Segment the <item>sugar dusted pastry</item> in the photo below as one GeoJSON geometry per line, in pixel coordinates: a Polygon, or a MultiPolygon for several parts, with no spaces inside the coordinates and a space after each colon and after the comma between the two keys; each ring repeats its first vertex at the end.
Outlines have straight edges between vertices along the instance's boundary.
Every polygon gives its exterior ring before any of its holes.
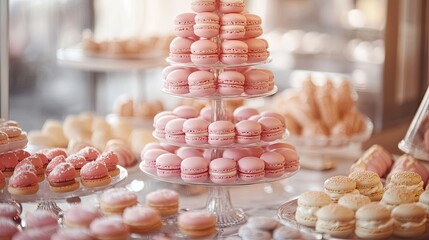
{"type": "Polygon", "coordinates": [[[333,202],[337,202],[339,198],[346,194],[359,194],[359,192],[356,188],[356,183],[353,179],[346,176],[337,175],[339,176],[334,176],[328,179],[324,182],[324,192],[329,195],[333,202]]]}
{"type": "Polygon", "coordinates": [[[133,153],[131,148],[128,144],[128,143],[122,140],[116,139],[112,139],[106,144],[106,148],[105,151],[112,151],[116,153],[118,157],[118,164],[124,167],[129,167],[134,165],[137,161],[136,157],[133,153]]]}
{"type": "Polygon", "coordinates": [[[418,201],[419,197],[423,192],[423,182],[421,176],[414,172],[398,171],[390,175],[389,181],[387,185],[386,186],[387,189],[392,187],[393,186],[405,186],[410,196],[414,196],[414,202],[418,201]]]}
{"type": "Polygon", "coordinates": [[[380,178],[377,174],[371,171],[355,171],[350,174],[349,177],[356,181],[356,187],[358,191],[359,191],[361,195],[367,196],[373,201],[377,201],[381,200],[382,197],[384,192],[384,188],[380,178]]]}
{"type": "Polygon", "coordinates": [[[323,192],[311,191],[303,193],[299,196],[297,204],[298,204],[297,210],[295,214],[295,218],[298,223],[307,226],[314,227],[316,223],[317,219],[316,212],[322,207],[332,203],[330,196],[323,192]]]}
{"type": "Polygon", "coordinates": [[[338,105],[338,109],[340,118],[342,118],[347,114],[350,109],[354,108],[355,104],[355,102],[353,98],[353,91],[352,86],[349,81],[345,80],[343,80],[338,87],[338,89],[335,93],[334,98],[338,105]]]}

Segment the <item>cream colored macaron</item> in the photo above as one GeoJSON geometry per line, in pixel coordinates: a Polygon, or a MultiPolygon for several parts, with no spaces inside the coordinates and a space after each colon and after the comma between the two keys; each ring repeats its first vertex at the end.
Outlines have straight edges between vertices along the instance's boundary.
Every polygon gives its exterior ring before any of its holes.
{"type": "Polygon", "coordinates": [[[333,201],[333,202],[337,202],[340,197],[346,194],[359,194],[359,192],[356,188],[356,181],[346,176],[337,175],[339,176],[334,176],[328,179],[324,182],[324,192],[330,196],[333,201]]]}
{"type": "Polygon", "coordinates": [[[395,207],[401,204],[410,203],[411,203],[415,202],[415,198],[414,195],[410,194],[406,186],[393,186],[391,187],[385,191],[382,199],[380,203],[387,207],[390,211],[391,210],[395,207]]]}
{"type": "Polygon", "coordinates": [[[323,207],[317,211],[316,216],[317,214],[316,231],[326,233],[332,236],[341,238],[346,237],[350,235],[354,232],[355,222],[354,216],[354,212],[350,209],[335,203],[333,203],[323,207]]]}
{"type": "Polygon", "coordinates": [[[298,205],[297,210],[295,214],[295,218],[297,222],[303,225],[313,227],[315,226],[317,218],[315,213],[322,207],[332,203],[331,199],[326,193],[322,192],[314,191],[309,191],[311,192],[306,192],[302,194],[298,197],[297,203],[298,205]]]}
{"type": "Polygon", "coordinates": [[[403,204],[398,206],[393,209],[391,215],[394,220],[394,230],[393,234],[396,236],[401,237],[411,238],[421,236],[425,232],[426,228],[426,214],[425,209],[421,207],[414,203],[407,204],[403,204]]]}
{"type": "Polygon", "coordinates": [[[381,200],[384,192],[384,188],[380,178],[377,174],[371,171],[355,171],[357,172],[353,172],[348,176],[352,179],[356,181],[356,189],[359,190],[360,194],[367,196],[373,201],[377,201],[381,200]]]}
{"type": "Polygon", "coordinates": [[[338,204],[339,204],[352,210],[355,212],[360,208],[363,206],[368,204],[371,203],[371,199],[368,197],[364,195],[352,194],[346,194],[339,199],[338,204]]]}
{"type": "Polygon", "coordinates": [[[399,171],[394,173],[390,176],[390,178],[389,182],[386,187],[386,188],[390,188],[392,186],[406,186],[409,191],[410,194],[414,194],[415,200],[416,201],[418,201],[420,194],[422,194],[424,190],[423,189],[423,181],[420,175],[414,172],[404,171],[399,171]]]}
{"type": "Polygon", "coordinates": [[[387,208],[382,205],[378,203],[374,202],[366,205],[362,207],[356,211],[356,222],[355,233],[359,238],[368,239],[385,239],[389,237],[393,232],[393,220],[391,219],[390,212],[387,208]]]}

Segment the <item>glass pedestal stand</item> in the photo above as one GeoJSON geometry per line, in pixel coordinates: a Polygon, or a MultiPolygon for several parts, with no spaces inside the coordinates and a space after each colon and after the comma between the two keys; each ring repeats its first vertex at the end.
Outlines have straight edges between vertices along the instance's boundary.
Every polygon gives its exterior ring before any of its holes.
{"type": "Polygon", "coordinates": [[[246,216],[243,210],[239,208],[234,208],[232,205],[230,195],[229,188],[224,186],[213,186],[209,188],[208,198],[207,201],[206,208],[209,212],[214,213],[217,217],[217,226],[222,228],[231,226],[243,223],[246,221],[246,216]]]}

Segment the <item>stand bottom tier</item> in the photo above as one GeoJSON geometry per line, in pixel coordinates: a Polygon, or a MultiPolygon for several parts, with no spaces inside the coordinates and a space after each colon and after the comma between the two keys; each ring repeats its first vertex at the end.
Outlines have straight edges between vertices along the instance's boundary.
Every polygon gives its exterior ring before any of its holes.
{"type": "Polygon", "coordinates": [[[217,227],[224,228],[233,226],[244,223],[247,221],[246,215],[242,209],[238,209],[233,207],[231,201],[230,195],[228,187],[215,186],[209,188],[208,198],[206,207],[208,211],[216,215],[217,219],[217,227]]]}

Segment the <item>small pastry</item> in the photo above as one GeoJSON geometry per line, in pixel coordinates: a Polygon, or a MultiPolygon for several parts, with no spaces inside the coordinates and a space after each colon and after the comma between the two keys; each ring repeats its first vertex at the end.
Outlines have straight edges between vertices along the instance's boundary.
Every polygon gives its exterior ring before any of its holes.
{"type": "Polygon", "coordinates": [[[29,228],[41,228],[51,226],[58,226],[58,218],[53,212],[46,210],[37,210],[35,211],[29,211],[27,212],[25,217],[26,223],[26,227],[29,228]]]}
{"type": "Polygon", "coordinates": [[[193,26],[194,32],[195,35],[202,38],[212,38],[218,36],[220,27],[219,22],[219,17],[216,13],[210,12],[200,12],[202,13],[197,13],[194,18],[195,20],[195,25],[193,26]]]}
{"type": "Polygon", "coordinates": [[[162,217],[163,216],[167,216],[175,214],[178,212],[179,202],[179,197],[178,193],[172,190],[166,189],[162,189],[152,192],[148,193],[146,196],[146,205],[153,208],[158,210],[162,217]]]}
{"type": "Polygon", "coordinates": [[[246,17],[245,36],[243,37],[248,38],[255,38],[260,36],[263,32],[263,30],[261,26],[262,22],[262,20],[260,16],[253,14],[247,13],[243,15],[246,17]]]}
{"type": "Polygon", "coordinates": [[[328,195],[323,192],[311,191],[307,192],[301,194],[298,198],[297,202],[298,206],[295,214],[295,218],[298,223],[306,226],[313,227],[315,226],[317,221],[316,212],[323,207],[333,202],[328,195]]]}
{"type": "Polygon", "coordinates": [[[80,177],[80,171],[83,166],[88,163],[85,158],[81,155],[75,154],[71,154],[64,160],[67,162],[71,164],[74,168],[76,172],[76,177],[80,177]]]}
{"type": "Polygon", "coordinates": [[[45,151],[41,151],[41,153],[45,154],[46,156],[49,160],[50,161],[57,156],[64,156],[66,159],[67,155],[67,154],[64,149],[60,148],[55,148],[51,149],[46,149],[45,151]]]}
{"type": "Polygon", "coordinates": [[[185,38],[188,37],[195,37],[194,31],[195,19],[196,14],[194,13],[181,13],[174,18],[174,33],[176,36],[185,38]]]}
{"type": "Polygon", "coordinates": [[[406,186],[391,186],[391,187],[385,190],[383,197],[380,202],[383,205],[390,210],[391,210],[397,206],[402,204],[415,202],[415,195],[410,193],[406,186]]]}
{"type": "Polygon", "coordinates": [[[423,192],[423,182],[421,177],[418,173],[402,171],[398,171],[390,175],[389,181],[386,187],[387,189],[393,186],[405,186],[407,189],[409,194],[414,196],[414,202],[418,201],[419,197],[423,192]]]}
{"type": "Polygon", "coordinates": [[[407,204],[403,204],[396,207],[392,210],[391,215],[394,221],[394,226],[393,233],[395,236],[409,238],[416,238],[424,234],[426,229],[426,213],[424,209],[416,204],[412,203],[407,204]]]}
{"type": "Polygon", "coordinates": [[[83,156],[88,162],[95,161],[101,153],[100,152],[100,151],[93,147],[87,146],[89,147],[85,147],[77,152],[76,154],[79,155],[83,156]]]}
{"type": "Polygon", "coordinates": [[[343,196],[338,200],[338,204],[348,208],[354,211],[355,212],[360,208],[370,203],[371,203],[371,199],[368,197],[364,195],[354,194],[347,194],[343,196]]]}
{"type": "Polygon", "coordinates": [[[212,12],[216,10],[216,0],[193,0],[191,4],[191,9],[196,12],[212,12]]]}
{"type": "Polygon", "coordinates": [[[241,106],[234,110],[233,115],[234,120],[236,123],[241,121],[249,119],[250,117],[255,115],[259,115],[259,111],[257,109],[244,106],[241,106]]]}
{"type": "Polygon", "coordinates": [[[111,183],[111,178],[108,172],[108,170],[106,166],[102,163],[95,161],[88,163],[81,168],[81,175],[80,179],[82,184],[87,187],[98,187],[107,185],[111,183]]]}
{"type": "Polygon", "coordinates": [[[93,221],[90,225],[90,231],[92,235],[96,237],[96,239],[103,240],[108,240],[112,239],[119,240],[124,240],[128,239],[129,233],[128,227],[124,224],[122,218],[118,216],[109,216],[105,217],[99,218],[93,221]]]}
{"type": "Polygon", "coordinates": [[[237,178],[237,165],[236,161],[231,159],[225,158],[218,158],[211,161],[210,160],[209,173],[210,179],[212,182],[221,184],[224,183],[233,183],[237,178]]]}
{"type": "Polygon", "coordinates": [[[181,165],[182,159],[175,154],[169,153],[165,153],[156,158],[156,162],[157,174],[159,177],[172,178],[180,177],[181,171],[180,169],[181,165]]]}
{"type": "Polygon", "coordinates": [[[41,159],[38,156],[34,155],[30,155],[32,156],[28,157],[17,164],[15,168],[17,169],[21,166],[26,164],[30,164],[33,165],[36,171],[36,175],[38,176],[39,182],[42,182],[45,178],[45,173],[41,159]]]}
{"type": "Polygon", "coordinates": [[[391,219],[390,212],[387,208],[376,202],[374,202],[363,206],[357,210],[356,215],[356,222],[355,233],[359,238],[366,239],[386,239],[390,237],[393,232],[393,220],[391,219]]]}
{"type": "Polygon", "coordinates": [[[254,181],[258,181],[264,178],[265,174],[265,165],[263,160],[257,157],[244,157],[237,162],[238,166],[238,175],[241,180],[246,181],[252,182],[254,181]]]}
{"type": "Polygon", "coordinates": [[[87,228],[59,228],[57,232],[51,236],[51,240],[93,240],[95,239],[87,228]]]}
{"type": "Polygon", "coordinates": [[[3,173],[6,178],[12,176],[13,173],[15,168],[18,163],[18,158],[15,153],[11,152],[8,152],[0,154],[0,162],[2,163],[3,167],[3,173]]]}
{"type": "Polygon", "coordinates": [[[28,195],[36,193],[39,189],[38,180],[39,180],[37,176],[34,172],[28,171],[29,172],[23,171],[16,171],[14,173],[9,180],[9,184],[8,189],[9,193],[13,195],[28,195]]]}
{"type": "Polygon", "coordinates": [[[141,158],[143,162],[143,168],[147,171],[152,173],[156,173],[156,159],[163,154],[170,153],[162,149],[150,149],[146,151],[145,152],[141,158]]]}
{"type": "Polygon", "coordinates": [[[208,130],[209,132],[208,143],[212,145],[221,146],[232,144],[235,142],[235,126],[232,122],[228,121],[215,121],[217,122],[212,122],[209,126],[208,130]]]}
{"type": "Polygon", "coordinates": [[[337,175],[339,176],[334,176],[328,179],[324,182],[324,190],[326,194],[328,194],[335,203],[339,200],[339,198],[346,194],[359,194],[359,192],[356,188],[356,181],[346,176],[337,175]]]}
{"type": "Polygon", "coordinates": [[[181,172],[180,174],[183,181],[188,182],[205,182],[208,178],[209,174],[208,169],[209,171],[209,162],[208,160],[203,158],[204,157],[190,157],[182,160],[180,168],[181,172]]]}
{"type": "Polygon", "coordinates": [[[136,164],[137,163],[137,159],[133,153],[132,149],[131,148],[128,144],[128,143],[122,140],[118,139],[112,139],[107,142],[106,146],[105,151],[111,151],[115,153],[117,155],[118,159],[118,164],[124,167],[130,167],[136,164]]]}
{"type": "Polygon", "coordinates": [[[216,216],[208,212],[204,211],[189,211],[179,214],[178,221],[179,231],[188,236],[198,238],[207,237],[215,233],[216,229],[216,216]]]}
{"type": "Polygon", "coordinates": [[[182,147],[176,150],[176,155],[182,159],[185,159],[191,157],[203,157],[203,151],[202,153],[201,149],[198,149],[190,147],[182,147]]]}
{"type": "Polygon", "coordinates": [[[225,158],[230,159],[234,161],[238,161],[240,159],[251,155],[250,151],[248,149],[242,148],[232,148],[230,149],[225,149],[223,152],[223,158],[225,158]]]}
{"type": "Polygon", "coordinates": [[[41,132],[50,138],[53,142],[56,148],[57,147],[67,147],[68,143],[68,140],[64,134],[63,130],[63,126],[62,123],[56,120],[48,119],[48,121],[47,119],[42,127],[42,128],[41,132]]]}
{"type": "Polygon", "coordinates": [[[282,154],[275,152],[265,152],[259,157],[264,161],[265,167],[265,177],[270,178],[276,178],[282,176],[285,172],[285,159],[282,154]]]}
{"type": "Polygon", "coordinates": [[[123,220],[130,230],[130,232],[135,233],[144,234],[152,232],[159,230],[162,226],[161,218],[157,210],[148,207],[142,206],[136,206],[125,209],[123,216],[123,220]]]}
{"type": "MultiPolygon", "coordinates": [[[[265,72],[258,69],[250,69],[244,73],[245,79],[244,90],[246,94],[252,95],[263,94],[267,92],[268,92],[269,86],[269,76],[265,72]]],[[[249,47],[248,60],[248,62],[255,58],[254,55],[259,53],[250,52],[253,50],[249,47]]],[[[249,41],[248,39],[245,44],[249,44],[250,39],[249,41]]]]}
{"type": "Polygon", "coordinates": [[[104,152],[95,160],[101,162],[105,164],[109,172],[109,175],[112,177],[119,175],[120,171],[118,167],[117,166],[119,161],[116,153],[112,151],[106,151],[108,152],[104,152]]]}
{"type": "Polygon", "coordinates": [[[103,214],[108,215],[121,215],[126,208],[131,207],[137,204],[137,198],[136,194],[132,192],[125,188],[112,188],[104,191],[100,198],[100,208],[103,214]]]}
{"type": "Polygon", "coordinates": [[[23,230],[18,232],[13,236],[13,240],[44,240],[51,239],[51,236],[57,231],[58,227],[59,226],[45,226],[47,227],[37,228],[26,228],[23,230]]]}
{"type": "Polygon", "coordinates": [[[196,64],[208,64],[206,65],[218,63],[217,62],[219,61],[218,52],[218,45],[215,43],[207,39],[201,39],[203,40],[198,40],[191,44],[191,53],[190,57],[192,62],[196,64]]]}
{"type": "Polygon", "coordinates": [[[239,228],[238,235],[243,239],[250,239],[267,240],[272,240],[270,232],[265,231],[249,227],[250,226],[244,225],[239,228]]]}
{"type": "Polygon", "coordinates": [[[51,171],[53,171],[54,168],[61,163],[65,163],[66,162],[66,158],[62,155],[60,155],[56,157],[51,160],[47,166],[45,171],[46,175],[47,177],[51,171]]]}
{"type": "MultiPolygon", "coordinates": [[[[269,56],[268,48],[268,44],[266,40],[261,38],[253,38],[245,40],[245,42],[248,46],[248,63],[254,63],[266,61],[269,56]]],[[[269,77],[265,80],[267,80],[267,92],[270,84],[269,77]]]]}
{"type": "Polygon", "coordinates": [[[250,120],[242,120],[235,125],[236,133],[236,142],[242,144],[249,144],[259,142],[261,139],[262,127],[260,123],[256,121],[250,120]]]}
{"type": "Polygon", "coordinates": [[[55,167],[49,174],[48,176],[49,186],[52,191],[57,192],[62,192],[60,193],[74,191],[79,188],[80,184],[76,179],[75,179],[77,175],[76,171],[71,163],[61,163],[55,167]]]}
{"type": "Polygon", "coordinates": [[[403,171],[414,172],[418,174],[419,174],[422,179],[424,185],[426,185],[428,181],[429,177],[429,173],[425,166],[422,164],[415,158],[410,155],[406,154],[405,154],[401,156],[395,161],[389,174],[386,179],[389,180],[392,174],[393,174],[398,171],[403,171]]]}
{"type": "Polygon", "coordinates": [[[16,223],[9,219],[5,218],[0,218],[0,239],[9,240],[18,232],[18,229],[16,223]]]}
{"type": "Polygon", "coordinates": [[[317,218],[316,227],[316,231],[329,234],[331,236],[340,238],[344,238],[350,235],[354,232],[355,227],[355,223],[354,214],[353,210],[347,208],[335,203],[332,203],[321,208],[316,212],[317,218]]]}
{"type": "Polygon", "coordinates": [[[97,218],[101,217],[99,210],[95,207],[82,204],[76,204],[71,206],[71,208],[64,213],[63,222],[64,225],[68,227],[75,228],[87,228],[90,226],[91,222],[97,218]]]}
{"type": "Polygon", "coordinates": [[[367,196],[372,200],[370,201],[377,201],[381,200],[384,192],[384,188],[380,178],[377,174],[371,171],[355,171],[357,172],[353,172],[348,176],[351,178],[356,181],[356,189],[359,190],[360,194],[367,196]]]}
{"type": "Polygon", "coordinates": [[[19,218],[20,213],[16,205],[9,203],[0,203],[0,218],[6,218],[12,220],[19,218]]]}
{"type": "Polygon", "coordinates": [[[9,141],[8,136],[5,132],[1,131],[0,132],[0,153],[5,152],[9,150],[9,141]]]}

